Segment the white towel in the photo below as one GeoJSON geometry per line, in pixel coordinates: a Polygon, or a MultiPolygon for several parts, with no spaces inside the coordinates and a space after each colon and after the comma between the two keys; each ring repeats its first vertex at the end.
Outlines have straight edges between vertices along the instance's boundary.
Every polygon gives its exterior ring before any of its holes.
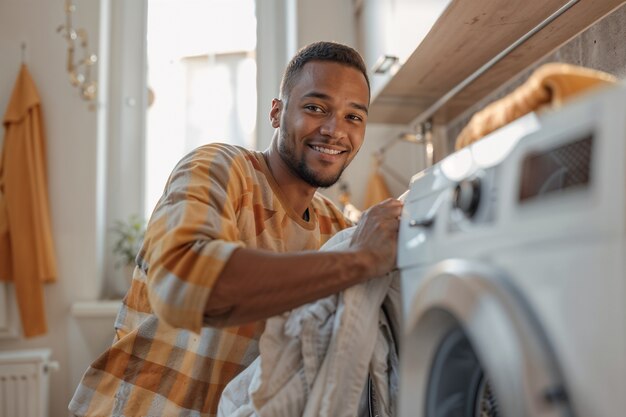
{"type": "MultiPolygon", "coordinates": [[[[400,311],[399,280],[394,274],[371,280],[350,288],[339,294],[330,296],[268,320],[260,342],[260,356],[225,388],[220,401],[218,417],[284,417],[302,416],[355,417],[366,410],[369,402],[368,374],[371,376],[377,416],[391,416],[394,412],[397,389],[397,355],[393,337],[400,311]]],[[[353,229],[346,229],[329,240],[322,250],[337,250],[349,246],[353,229]]]]}

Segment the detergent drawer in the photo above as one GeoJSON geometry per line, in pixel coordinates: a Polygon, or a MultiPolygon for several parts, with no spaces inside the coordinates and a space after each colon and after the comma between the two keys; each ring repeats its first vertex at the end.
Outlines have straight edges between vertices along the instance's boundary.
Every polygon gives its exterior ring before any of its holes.
{"type": "Polygon", "coordinates": [[[400,223],[398,251],[398,267],[402,269],[408,267],[418,265],[425,263],[432,262],[433,256],[433,248],[429,241],[435,232],[437,223],[437,210],[442,196],[442,192],[436,192],[405,203],[400,223]]]}

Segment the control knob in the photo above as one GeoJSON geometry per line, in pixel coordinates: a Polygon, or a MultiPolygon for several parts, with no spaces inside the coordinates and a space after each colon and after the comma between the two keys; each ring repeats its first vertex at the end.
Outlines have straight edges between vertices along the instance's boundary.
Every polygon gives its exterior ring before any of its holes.
{"type": "Polygon", "coordinates": [[[461,180],[455,187],[453,199],[453,207],[458,209],[470,218],[474,216],[478,208],[480,199],[481,183],[479,178],[461,180]]]}

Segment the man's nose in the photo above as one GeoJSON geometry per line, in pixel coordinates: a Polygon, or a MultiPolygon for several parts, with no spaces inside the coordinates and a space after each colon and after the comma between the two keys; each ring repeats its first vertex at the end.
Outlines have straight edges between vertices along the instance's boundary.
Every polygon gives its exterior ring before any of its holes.
{"type": "Polygon", "coordinates": [[[344,120],[341,116],[337,115],[333,115],[326,118],[324,122],[320,128],[320,132],[322,135],[337,139],[339,139],[345,136],[346,132],[344,124],[344,120]]]}

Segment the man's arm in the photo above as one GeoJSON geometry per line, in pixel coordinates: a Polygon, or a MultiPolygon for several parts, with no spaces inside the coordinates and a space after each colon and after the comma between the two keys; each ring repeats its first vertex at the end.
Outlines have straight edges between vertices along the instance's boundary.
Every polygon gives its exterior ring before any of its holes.
{"type": "Polygon", "coordinates": [[[279,254],[260,250],[241,248],[234,251],[219,276],[212,290],[205,309],[207,323],[218,327],[229,326],[265,319],[343,290],[368,279],[384,275],[394,267],[396,258],[397,236],[402,203],[397,200],[389,199],[373,207],[364,214],[355,231],[349,249],[341,252],[323,252],[313,251],[279,254]]]}

